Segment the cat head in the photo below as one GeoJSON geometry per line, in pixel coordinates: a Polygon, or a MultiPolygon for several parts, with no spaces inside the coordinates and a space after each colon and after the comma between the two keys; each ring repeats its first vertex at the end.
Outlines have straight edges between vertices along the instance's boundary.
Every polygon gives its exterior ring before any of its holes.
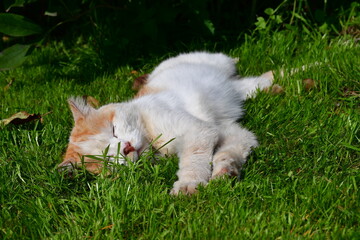
{"type": "Polygon", "coordinates": [[[138,159],[140,151],[144,149],[143,138],[141,132],[136,125],[140,120],[132,115],[135,115],[120,104],[109,104],[97,109],[88,104],[84,98],[79,97],[77,98],[70,98],[68,101],[74,120],[74,126],[71,132],[68,146],[62,163],[58,166],[60,169],[78,167],[84,165],[87,170],[94,173],[100,172],[103,166],[105,161],[123,164],[126,162],[125,156],[134,161],[138,159]]]}

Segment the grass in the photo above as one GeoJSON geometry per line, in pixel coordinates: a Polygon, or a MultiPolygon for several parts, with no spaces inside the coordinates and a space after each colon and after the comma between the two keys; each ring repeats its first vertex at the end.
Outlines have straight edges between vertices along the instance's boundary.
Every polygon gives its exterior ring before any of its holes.
{"type": "Polygon", "coordinates": [[[119,172],[109,177],[91,175],[81,170],[73,179],[65,178],[55,170],[66,146],[73,121],[65,99],[73,95],[91,95],[103,104],[130,99],[134,94],[130,87],[134,77],[150,70],[167,56],[155,56],[137,60],[138,66],[122,66],[106,71],[92,47],[80,42],[70,48],[60,43],[52,43],[48,46],[37,50],[23,67],[8,71],[0,72],[0,85],[3,89],[12,78],[14,83],[6,90],[1,91],[0,119],[4,119],[19,111],[25,110],[31,113],[51,113],[45,116],[42,123],[36,122],[25,125],[3,127],[0,132],[0,239],[9,239],[195,239],[360,239],[360,206],[359,202],[360,164],[360,96],[360,47],[353,39],[345,37],[332,38],[324,37],[297,36],[283,32],[257,38],[247,36],[243,43],[227,47],[226,53],[239,58],[239,72],[243,75],[259,74],[271,69],[284,69],[285,77],[276,76],[276,82],[284,87],[284,93],[277,95],[261,92],[256,98],[248,100],[245,106],[247,113],[241,123],[256,133],[261,145],[253,152],[244,168],[241,181],[226,179],[214,181],[194,196],[170,197],[169,192],[173,183],[176,179],[177,157],[162,158],[157,164],[152,164],[145,155],[138,163],[127,167],[121,166],[119,172]],[[317,62],[323,63],[290,75],[291,69],[317,62]],[[315,81],[315,88],[306,90],[301,81],[309,77],[315,81]]]}

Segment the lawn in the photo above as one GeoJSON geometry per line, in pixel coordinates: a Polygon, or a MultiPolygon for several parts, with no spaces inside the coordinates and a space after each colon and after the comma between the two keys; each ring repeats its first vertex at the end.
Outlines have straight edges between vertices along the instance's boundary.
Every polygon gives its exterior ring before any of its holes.
{"type": "Polygon", "coordinates": [[[0,239],[281,239],[360,239],[360,134],[360,48],[355,39],[347,36],[333,37],[307,34],[297,35],[286,32],[275,32],[270,35],[254,36],[244,36],[239,42],[220,47],[210,43],[193,45],[164,54],[152,55],[136,59],[127,65],[115,65],[111,68],[105,68],[95,49],[81,39],[71,47],[61,42],[51,42],[46,46],[36,49],[23,66],[15,69],[0,72],[0,119],[4,119],[19,111],[45,115],[42,120],[20,125],[8,125],[0,127],[0,239]],[[135,94],[131,88],[133,79],[152,70],[160,61],[181,51],[189,51],[193,49],[223,52],[239,59],[238,70],[241,75],[257,75],[272,69],[276,71],[276,81],[285,91],[280,94],[260,92],[258,96],[245,102],[246,116],[239,122],[257,134],[260,146],[254,150],[243,170],[240,180],[224,179],[213,181],[193,196],[170,196],[169,192],[176,178],[177,163],[178,159],[174,156],[165,157],[154,163],[151,154],[144,156],[136,163],[129,166],[119,166],[119,171],[111,176],[94,176],[82,170],[73,178],[68,178],[58,173],[56,167],[61,161],[72,126],[72,117],[66,101],[69,96],[86,95],[95,97],[102,104],[127,100],[135,94]],[[314,86],[304,85],[303,79],[313,79],[314,86]],[[302,66],[308,66],[301,71],[291,71],[302,66]]]}

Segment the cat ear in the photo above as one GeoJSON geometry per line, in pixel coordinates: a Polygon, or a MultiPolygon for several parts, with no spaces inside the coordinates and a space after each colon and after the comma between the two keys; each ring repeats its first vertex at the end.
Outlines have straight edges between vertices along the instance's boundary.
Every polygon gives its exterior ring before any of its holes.
{"type": "Polygon", "coordinates": [[[68,99],[69,106],[72,112],[75,123],[76,122],[81,119],[83,119],[87,117],[91,112],[95,110],[94,108],[87,104],[87,100],[82,97],[73,97],[68,99]]]}

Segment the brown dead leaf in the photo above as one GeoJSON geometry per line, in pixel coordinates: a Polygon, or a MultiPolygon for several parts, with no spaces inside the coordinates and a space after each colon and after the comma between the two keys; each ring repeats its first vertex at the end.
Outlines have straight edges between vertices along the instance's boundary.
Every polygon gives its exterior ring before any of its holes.
{"type": "Polygon", "coordinates": [[[87,104],[88,104],[94,107],[95,108],[101,107],[100,106],[100,104],[98,100],[91,96],[86,96],[86,95],[82,97],[86,100],[87,104]]]}
{"type": "Polygon", "coordinates": [[[303,82],[305,89],[308,91],[315,87],[315,81],[313,79],[307,78],[309,79],[304,79],[303,82]]]}
{"type": "Polygon", "coordinates": [[[142,75],[138,77],[134,80],[133,87],[132,86],[133,90],[139,90],[142,86],[146,84],[149,76],[149,74],[145,74],[143,75],[142,75]]]}
{"type": "Polygon", "coordinates": [[[281,94],[285,92],[284,91],[283,87],[278,84],[275,84],[269,87],[264,89],[264,92],[269,93],[271,93],[275,95],[277,94],[281,94]]]}
{"type": "Polygon", "coordinates": [[[272,87],[271,92],[274,94],[280,94],[284,93],[284,91],[283,87],[277,84],[274,84],[272,87]]]}
{"type": "Polygon", "coordinates": [[[312,230],[311,229],[309,230],[304,233],[303,232],[303,236],[306,236],[311,234],[312,230]]]}
{"type": "Polygon", "coordinates": [[[340,33],[340,34],[345,35],[350,35],[354,37],[355,38],[355,42],[360,36],[360,26],[358,25],[354,25],[350,26],[343,28],[341,32],[340,33]]]}
{"type": "Polygon", "coordinates": [[[343,88],[343,96],[348,97],[353,96],[360,97],[360,91],[357,91],[351,90],[347,88],[343,88]]]}
{"type": "Polygon", "coordinates": [[[42,115],[38,114],[30,114],[24,111],[22,111],[17,113],[6,119],[0,120],[0,125],[6,126],[6,125],[10,124],[19,125],[36,120],[42,120],[42,115]]]}
{"type": "Polygon", "coordinates": [[[10,88],[13,83],[15,79],[13,78],[11,78],[11,79],[8,83],[3,89],[5,91],[6,91],[10,88]]]}
{"type": "Polygon", "coordinates": [[[108,230],[113,229],[111,228],[115,225],[113,224],[106,226],[100,229],[101,230],[108,230]]]}

